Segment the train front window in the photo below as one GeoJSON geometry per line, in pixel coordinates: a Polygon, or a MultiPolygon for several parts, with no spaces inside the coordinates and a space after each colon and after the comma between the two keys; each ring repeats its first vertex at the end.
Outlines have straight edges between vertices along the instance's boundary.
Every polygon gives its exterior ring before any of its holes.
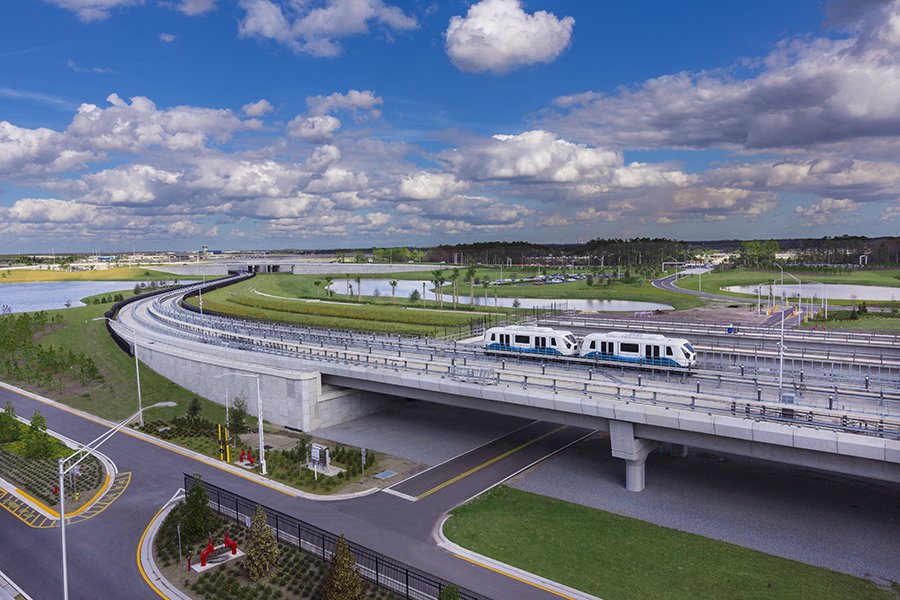
{"type": "Polygon", "coordinates": [[[695,352],[691,345],[689,343],[685,343],[684,348],[688,349],[687,350],[690,354],[694,354],[695,352]]]}

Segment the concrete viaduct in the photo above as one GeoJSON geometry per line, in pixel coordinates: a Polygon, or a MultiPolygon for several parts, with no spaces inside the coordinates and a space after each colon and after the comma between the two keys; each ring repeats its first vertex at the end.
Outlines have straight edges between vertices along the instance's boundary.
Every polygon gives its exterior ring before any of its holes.
{"type": "Polygon", "coordinates": [[[108,326],[133,348],[136,338],[139,361],[193,392],[219,403],[243,393],[252,414],[256,415],[256,380],[258,376],[264,419],[274,424],[310,431],[383,410],[407,398],[535,419],[609,432],[613,456],[626,461],[626,489],[637,492],[644,488],[646,456],[660,448],[682,457],[690,446],[900,483],[900,420],[882,418],[873,433],[855,433],[832,425],[846,419],[846,414],[824,410],[809,413],[798,407],[785,418],[784,406],[756,402],[729,402],[720,397],[678,389],[641,387],[593,381],[590,385],[566,380],[566,375],[527,375],[499,365],[488,380],[469,377],[449,360],[434,356],[416,360],[373,350],[365,355],[313,344],[290,353],[263,352],[218,345],[164,320],[155,310],[160,300],[147,299],[128,304],[108,326]]]}

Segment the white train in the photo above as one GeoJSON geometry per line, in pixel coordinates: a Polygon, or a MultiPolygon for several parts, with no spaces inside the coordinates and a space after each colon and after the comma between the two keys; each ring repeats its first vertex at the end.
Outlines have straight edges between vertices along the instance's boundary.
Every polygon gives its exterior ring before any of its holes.
{"type": "Polygon", "coordinates": [[[578,357],[596,361],[626,363],[645,366],[659,366],[677,368],[693,368],[697,361],[696,353],[687,339],[671,338],[658,334],[622,332],[592,333],[584,337],[579,344],[572,332],[545,327],[522,326],[492,327],[485,332],[483,346],[486,351],[517,354],[532,354],[565,357],[578,357]]]}

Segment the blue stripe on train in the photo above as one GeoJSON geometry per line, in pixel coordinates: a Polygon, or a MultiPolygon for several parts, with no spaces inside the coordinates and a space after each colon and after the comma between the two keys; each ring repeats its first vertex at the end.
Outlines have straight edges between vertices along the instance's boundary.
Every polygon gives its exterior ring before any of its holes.
{"type": "Polygon", "coordinates": [[[581,358],[618,362],[623,362],[631,364],[639,364],[655,366],[682,367],[671,358],[663,358],[647,360],[646,358],[634,358],[602,353],[594,351],[588,353],[581,358]]]}
{"type": "Polygon", "coordinates": [[[511,352],[535,354],[557,356],[561,355],[556,349],[550,348],[525,348],[509,346],[497,343],[492,343],[485,346],[485,349],[490,350],[506,352],[511,352]]]}

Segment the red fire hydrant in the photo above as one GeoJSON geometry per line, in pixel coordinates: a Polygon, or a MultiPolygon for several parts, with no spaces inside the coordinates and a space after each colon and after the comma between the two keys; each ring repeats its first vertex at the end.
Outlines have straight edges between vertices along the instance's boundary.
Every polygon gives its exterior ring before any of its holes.
{"type": "Polygon", "coordinates": [[[237,543],[233,540],[229,540],[229,536],[227,531],[225,534],[225,541],[224,543],[226,547],[230,547],[232,551],[232,555],[236,555],[237,547],[237,543]]]}
{"type": "Polygon", "coordinates": [[[202,551],[201,556],[201,567],[206,567],[206,562],[207,556],[215,551],[214,547],[211,542],[211,537],[208,542],[208,545],[205,550],[202,551]]]}

